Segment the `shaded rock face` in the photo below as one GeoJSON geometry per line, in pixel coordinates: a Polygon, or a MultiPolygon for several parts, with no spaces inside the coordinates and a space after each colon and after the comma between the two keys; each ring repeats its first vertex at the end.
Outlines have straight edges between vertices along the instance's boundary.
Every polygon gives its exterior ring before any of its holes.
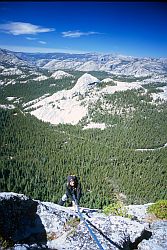
{"type": "Polygon", "coordinates": [[[10,242],[13,244],[21,242],[26,242],[31,244],[38,241],[38,244],[46,244],[46,232],[39,216],[36,212],[37,212],[37,207],[38,203],[30,198],[23,195],[17,195],[13,193],[1,193],[0,200],[0,237],[5,241],[10,242]]]}

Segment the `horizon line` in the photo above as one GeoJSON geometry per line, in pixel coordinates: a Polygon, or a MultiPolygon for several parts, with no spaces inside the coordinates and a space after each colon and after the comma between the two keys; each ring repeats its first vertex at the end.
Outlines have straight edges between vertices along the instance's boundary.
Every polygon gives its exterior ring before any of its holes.
{"type": "Polygon", "coordinates": [[[159,59],[164,58],[162,59],[167,59],[167,57],[157,56],[142,56],[126,55],[121,53],[115,52],[109,52],[85,51],[69,49],[60,49],[35,47],[21,46],[14,46],[8,45],[10,46],[2,45],[0,43],[0,49],[4,49],[8,50],[12,52],[29,53],[39,53],[43,54],[52,53],[56,53],[73,54],[89,54],[106,55],[110,55],[126,57],[139,58],[154,58],[159,59]]]}

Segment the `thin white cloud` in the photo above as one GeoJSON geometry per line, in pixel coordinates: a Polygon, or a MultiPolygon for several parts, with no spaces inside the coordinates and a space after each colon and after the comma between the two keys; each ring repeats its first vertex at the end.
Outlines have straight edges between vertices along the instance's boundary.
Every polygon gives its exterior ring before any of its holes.
{"type": "MultiPolygon", "coordinates": [[[[26,37],[26,39],[31,41],[38,40],[38,38],[32,37],[26,37]]],[[[46,44],[47,42],[41,40],[39,41],[37,42],[41,44],[46,44]]]]}
{"type": "Polygon", "coordinates": [[[62,32],[62,36],[64,37],[68,37],[77,38],[83,36],[87,36],[96,34],[100,34],[101,33],[92,31],[86,32],[82,32],[78,30],[76,31],[68,31],[62,32]]]}
{"type": "Polygon", "coordinates": [[[46,42],[44,41],[39,41],[40,44],[46,44],[46,42]]]}
{"type": "Polygon", "coordinates": [[[46,28],[36,25],[30,23],[18,22],[11,22],[4,24],[0,24],[0,31],[3,32],[14,35],[32,34],[34,35],[39,33],[50,32],[56,30],[53,28],[46,28]]]}
{"type": "Polygon", "coordinates": [[[26,37],[26,39],[32,41],[30,40],[34,41],[32,40],[37,40],[37,38],[30,37],[26,37]]]}

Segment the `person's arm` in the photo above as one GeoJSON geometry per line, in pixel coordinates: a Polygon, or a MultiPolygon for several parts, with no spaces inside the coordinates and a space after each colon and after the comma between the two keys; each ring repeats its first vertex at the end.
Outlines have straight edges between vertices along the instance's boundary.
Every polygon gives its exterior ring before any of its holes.
{"type": "Polygon", "coordinates": [[[70,188],[68,188],[67,184],[66,186],[66,193],[67,197],[71,199],[72,201],[73,199],[73,198],[70,188]]]}

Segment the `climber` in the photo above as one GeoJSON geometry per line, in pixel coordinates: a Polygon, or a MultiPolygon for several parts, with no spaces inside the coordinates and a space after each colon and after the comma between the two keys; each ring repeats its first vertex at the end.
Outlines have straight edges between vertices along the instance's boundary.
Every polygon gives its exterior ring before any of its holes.
{"type": "Polygon", "coordinates": [[[81,185],[76,176],[74,175],[69,175],[67,178],[67,183],[65,184],[66,192],[62,197],[59,202],[58,204],[62,206],[64,205],[68,198],[69,199],[72,201],[72,205],[74,210],[77,211],[77,207],[79,204],[79,203],[81,196],[81,185]]]}

